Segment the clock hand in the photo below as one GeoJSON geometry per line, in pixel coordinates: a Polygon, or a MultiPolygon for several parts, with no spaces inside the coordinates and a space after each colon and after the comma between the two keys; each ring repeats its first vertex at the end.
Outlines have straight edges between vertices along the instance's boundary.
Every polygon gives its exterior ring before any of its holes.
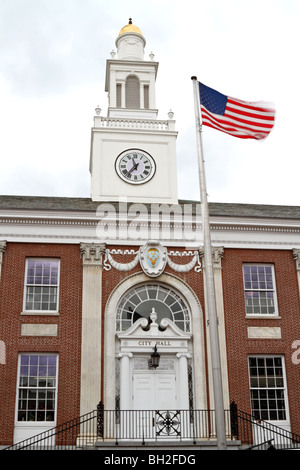
{"type": "Polygon", "coordinates": [[[139,161],[137,164],[136,162],[128,172],[129,173],[133,172],[132,171],[136,170],[139,164],[139,161]]]}

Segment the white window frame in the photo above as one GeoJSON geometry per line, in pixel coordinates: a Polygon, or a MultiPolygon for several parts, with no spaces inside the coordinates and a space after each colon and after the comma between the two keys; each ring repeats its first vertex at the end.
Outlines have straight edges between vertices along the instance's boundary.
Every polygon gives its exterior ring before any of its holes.
{"type": "MultiPolygon", "coordinates": [[[[254,318],[262,317],[267,318],[278,317],[279,313],[278,313],[277,290],[276,285],[274,265],[269,263],[243,263],[242,267],[243,275],[243,289],[244,293],[245,311],[247,317],[256,317],[254,318]],[[246,288],[245,285],[244,267],[267,267],[271,268],[272,278],[272,289],[250,288],[246,288]],[[273,292],[274,311],[273,313],[261,312],[247,312],[246,296],[246,292],[269,292],[273,292]]],[[[261,302],[261,298],[259,298],[259,307],[262,308],[261,302]]]]}
{"type": "Polygon", "coordinates": [[[60,258],[55,258],[30,257],[26,258],[25,269],[24,283],[23,306],[23,313],[28,314],[57,315],[59,311],[59,302],[60,280],[60,258]],[[38,261],[43,262],[52,261],[56,261],[58,264],[57,285],[49,285],[49,287],[56,287],[57,290],[56,295],[57,299],[56,304],[56,309],[50,310],[40,309],[27,309],[26,306],[27,287],[31,285],[34,286],[43,286],[43,284],[27,284],[28,274],[28,265],[29,261],[38,261]]]}
{"type": "MultiPolygon", "coordinates": [[[[116,322],[116,331],[125,331],[132,326],[136,309],[147,303],[149,306],[149,317],[154,301],[163,305],[168,297],[172,299],[172,303],[166,304],[170,314],[169,318],[175,323],[178,328],[185,332],[190,333],[192,328],[191,315],[188,306],[181,293],[171,287],[158,283],[152,282],[154,283],[147,282],[129,289],[120,299],[117,307],[116,322]],[[132,310],[130,313],[125,307],[129,305],[132,310]],[[172,307],[176,306],[176,310],[173,311],[172,307]],[[154,295],[150,297],[150,291],[154,295]],[[128,318],[124,318],[127,312],[128,318]]],[[[161,318],[158,318],[157,322],[160,322],[161,318]]],[[[157,314],[159,315],[159,311],[157,310],[157,314]]]]}
{"type": "MultiPolygon", "coordinates": [[[[275,425],[285,426],[289,430],[290,423],[289,412],[288,395],[286,373],[284,356],[280,354],[272,354],[266,355],[252,354],[248,356],[248,374],[249,382],[250,400],[252,413],[253,413],[252,404],[252,390],[283,390],[284,397],[285,415],[285,419],[266,419],[263,417],[260,418],[264,420],[275,425]],[[265,361],[268,359],[272,359],[281,358],[281,364],[282,370],[283,386],[281,387],[277,386],[263,387],[264,386],[257,387],[251,386],[250,365],[250,359],[252,358],[258,359],[262,359],[265,361]]],[[[268,397],[268,405],[269,407],[270,397],[268,397]]],[[[265,368],[266,370],[267,366],[266,364],[265,368]]],[[[260,419],[259,417],[255,419],[260,419]]]]}
{"type": "Polygon", "coordinates": [[[57,417],[57,409],[58,387],[58,377],[59,361],[59,357],[57,353],[39,352],[23,352],[19,354],[18,361],[17,386],[16,400],[15,415],[15,420],[16,426],[21,427],[42,427],[40,426],[52,427],[55,425],[57,417]],[[30,386],[30,383],[26,386],[20,384],[21,370],[21,358],[26,355],[31,356],[51,356],[56,357],[56,365],[55,386],[51,387],[47,386],[30,386]],[[50,391],[54,391],[55,396],[54,399],[54,420],[19,420],[19,407],[20,393],[21,389],[24,390],[30,390],[30,389],[38,391],[41,390],[50,391]]]}

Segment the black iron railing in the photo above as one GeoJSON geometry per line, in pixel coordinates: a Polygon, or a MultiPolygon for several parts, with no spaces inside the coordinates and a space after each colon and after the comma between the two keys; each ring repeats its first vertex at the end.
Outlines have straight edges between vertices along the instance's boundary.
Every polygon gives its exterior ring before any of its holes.
{"type": "MultiPolygon", "coordinates": [[[[147,441],[189,441],[195,444],[200,439],[216,439],[215,426],[215,410],[105,410],[101,402],[95,410],[75,419],[6,448],[6,450],[33,450],[67,450],[80,449],[101,444],[106,441],[113,442],[117,444],[121,441],[133,442],[143,444],[147,441]]],[[[230,410],[225,411],[226,425],[230,438],[230,410]]]]}
{"type": "MultiPolygon", "coordinates": [[[[124,442],[143,445],[148,441],[165,443],[171,441],[175,444],[182,441],[188,442],[195,445],[204,440],[216,440],[215,419],[215,410],[105,410],[103,404],[99,402],[98,409],[51,429],[8,447],[4,450],[66,450],[81,449],[102,445],[107,442],[117,444],[124,442]]],[[[252,416],[237,409],[236,403],[232,403],[230,409],[225,411],[226,434],[228,440],[240,441],[244,448],[253,449],[280,448],[300,448],[300,436],[265,422],[254,420],[252,416]]]]}
{"type": "Polygon", "coordinates": [[[294,433],[284,428],[262,420],[256,419],[250,414],[238,409],[236,403],[232,402],[230,407],[231,423],[231,432],[240,440],[242,444],[246,444],[248,449],[266,450],[271,449],[300,449],[300,435],[294,433]]]}

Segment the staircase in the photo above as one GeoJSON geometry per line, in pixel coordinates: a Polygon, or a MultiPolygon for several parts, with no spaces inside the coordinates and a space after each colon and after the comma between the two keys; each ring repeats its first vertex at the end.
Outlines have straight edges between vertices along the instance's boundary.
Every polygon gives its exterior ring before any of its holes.
{"type": "MultiPolygon", "coordinates": [[[[121,410],[105,410],[101,401],[96,410],[30,438],[5,448],[4,450],[119,450],[170,450],[179,451],[212,450],[217,449],[217,441],[215,429],[215,410],[121,410]]],[[[225,410],[225,416],[227,440],[227,448],[235,450],[300,449],[300,436],[268,423],[254,420],[252,416],[237,409],[237,405],[233,402],[229,410],[225,410]]]]}

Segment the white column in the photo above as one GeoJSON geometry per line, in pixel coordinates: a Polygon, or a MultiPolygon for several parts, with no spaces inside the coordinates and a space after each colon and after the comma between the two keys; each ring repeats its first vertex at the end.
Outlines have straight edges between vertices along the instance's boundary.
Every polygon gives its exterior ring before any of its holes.
{"type": "Polygon", "coordinates": [[[140,109],[144,109],[144,84],[141,80],[140,83],[140,109]]]}
{"type": "Polygon", "coordinates": [[[149,93],[149,107],[150,109],[154,109],[156,108],[156,104],[155,87],[155,72],[153,72],[150,74],[149,93]]]}
{"type": "Polygon", "coordinates": [[[131,410],[131,383],[130,362],[130,358],[132,358],[132,353],[119,353],[120,361],[120,410],[131,410]]]}
{"type": "Polygon", "coordinates": [[[0,282],[1,280],[1,274],[2,268],[3,256],[5,252],[6,248],[6,241],[0,241],[0,282]]]}
{"type": "MultiPolygon", "coordinates": [[[[222,382],[223,390],[224,408],[229,410],[229,389],[228,376],[227,353],[225,328],[224,307],[223,291],[222,272],[222,264],[221,264],[224,252],[224,247],[212,247],[212,253],[214,277],[216,304],[218,318],[219,340],[220,347],[222,382]]],[[[214,399],[212,381],[212,367],[210,355],[208,355],[208,370],[209,388],[210,402],[212,407],[214,407],[214,399]]],[[[208,351],[210,347],[210,338],[208,333],[207,336],[208,351]]],[[[205,270],[204,260],[202,258],[203,268],[205,270]]],[[[203,254],[202,249],[199,254],[203,254]]],[[[209,328],[209,324],[207,324],[207,328],[209,328]]]]}
{"type": "Polygon", "coordinates": [[[179,359],[178,370],[178,381],[177,392],[179,395],[178,408],[182,410],[189,410],[189,399],[188,376],[188,363],[187,359],[191,356],[186,353],[177,353],[177,358],[179,359]]]}
{"type": "Polygon", "coordinates": [[[126,107],[126,85],[124,80],[121,84],[121,107],[124,108],[126,107]]]}
{"type": "MultiPolygon", "coordinates": [[[[0,340],[0,364],[6,364],[6,345],[4,341],[0,340]]],[[[4,241],[0,241],[0,284],[1,282],[1,274],[2,268],[3,256],[5,252],[6,248],[6,241],[2,240],[4,241]]]]}
{"type": "Polygon", "coordinates": [[[293,254],[296,265],[297,277],[298,282],[299,294],[300,296],[300,250],[298,249],[293,249],[293,254]]]}
{"type": "Polygon", "coordinates": [[[116,74],[115,70],[111,70],[110,75],[110,90],[108,98],[109,98],[109,107],[116,107],[116,74]]]}
{"type": "Polygon", "coordinates": [[[81,382],[80,405],[80,413],[84,414],[95,409],[101,398],[101,330],[102,326],[101,317],[102,285],[102,265],[105,248],[105,244],[81,244],[81,252],[83,260],[83,280],[82,303],[82,339],[81,362],[81,382]]]}

